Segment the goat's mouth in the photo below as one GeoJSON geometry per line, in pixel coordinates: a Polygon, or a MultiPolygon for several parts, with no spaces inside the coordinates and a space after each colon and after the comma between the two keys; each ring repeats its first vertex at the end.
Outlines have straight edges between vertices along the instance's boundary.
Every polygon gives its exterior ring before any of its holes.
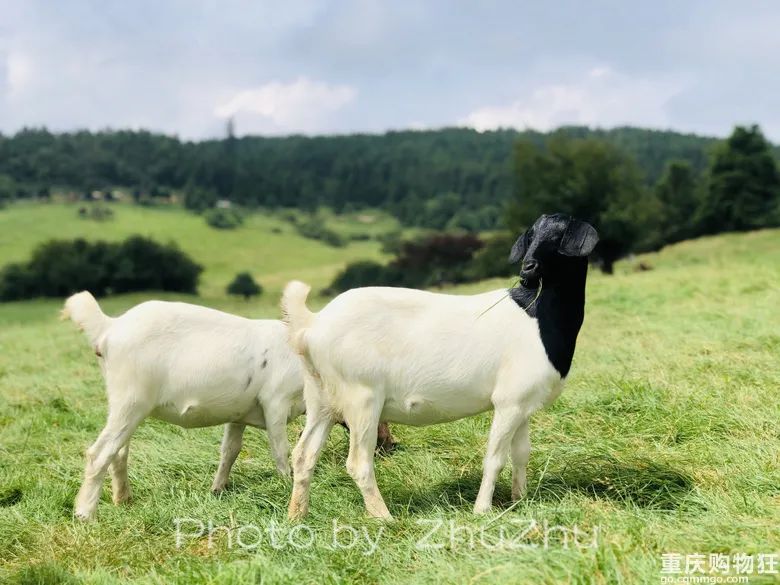
{"type": "Polygon", "coordinates": [[[524,275],[520,274],[520,283],[524,288],[531,289],[538,289],[540,282],[540,277],[537,275],[524,275]]]}

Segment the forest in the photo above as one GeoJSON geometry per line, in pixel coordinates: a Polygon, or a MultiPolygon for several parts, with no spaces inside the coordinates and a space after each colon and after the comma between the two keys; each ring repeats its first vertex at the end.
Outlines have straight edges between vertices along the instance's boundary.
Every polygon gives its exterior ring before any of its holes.
{"type": "Polygon", "coordinates": [[[567,126],[549,133],[503,130],[481,133],[467,128],[389,132],[379,135],[235,137],[229,127],[225,139],[193,142],[143,131],[53,133],[43,129],[25,129],[12,136],[0,136],[0,206],[4,200],[50,197],[52,193],[70,193],[72,197],[89,199],[93,193],[124,189],[137,203],[150,204],[176,196],[191,210],[200,212],[213,208],[220,199],[248,208],[296,208],[312,212],[324,205],[338,212],[370,207],[386,209],[406,226],[475,232],[500,229],[522,230],[541,212],[564,211],[598,224],[603,239],[594,258],[609,272],[614,261],[628,253],[658,249],[664,245],[704,234],[780,225],[780,180],[777,169],[778,147],[769,143],[757,126],[736,128],[727,141],[677,132],[624,127],[606,130],[567,126]]]}
{"type": "MultiPolygon", "coordinates": [[[[56,134],[43,129],[25,129],[12,136],[0,136],[0,197],[26,197],[44,194],[55,188],[87,192],[122,187],[153,196],[165,196],[171,190],[185,190],[193,206],[208,206],[209,199],[223,198],[248,206],[280,206],[310,208],[325,204],[339,211],[346,206],[387,207],[406,223],[436,223],[435,213],[419,214],[433,200],[439,200],[443,217],[450,208],[484,213],[484,223],[497,222],[496,209],[507,200],[513,184],[512,151],[518,140],[543,145],[548,135],[531,131],[504,130],[480,133],[463,127],[438,130],[389,132],[381,135],[247,137],[191,142],[144,131],[77,132],[56,134]]],[[[572,138],[596,138],[620,148],[636,160],[648,184],[659,179],[668,160],[687,160],[696,171],[704,170],[714,139],[671,132],[629,128],[594,130],[570,126],[555,133],[572,138]]]]}

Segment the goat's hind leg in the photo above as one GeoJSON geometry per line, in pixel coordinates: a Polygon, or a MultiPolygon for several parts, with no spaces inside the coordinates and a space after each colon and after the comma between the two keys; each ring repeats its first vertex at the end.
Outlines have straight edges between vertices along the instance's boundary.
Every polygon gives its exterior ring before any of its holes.
{"type": "Polygon", "coordinates": [[[221,452],[219,466],[214,478],[211,488],[212,493],[219,493],[223,491],[227,485],[229,475],[232,467],[242,447],[242,439],[245,428],[245,425],[240,423],[227,423],[224,427],[224,432],[220,450],[221,452]]]}
{"type": "Polygon", "coordinates": [[[350,392],[350,401],[349,408],[343,413],[350,429],[350,449],[347,462],[347,469],[361,491],[368,514],[375,518],[392,519],[376,483],[374,463],[374,453],[377,440],[379,420],[382,408],[382,402],[376,394],[369,389],[360,387],[350,392]]]}
{"type": "Polygon", "coordinates": [[[304,373],[305,380],[304,393],[306,405],[306,424],[292,454],[294,484],[288,510],[288,517],[292,520],[301,518],[308,513],[310,486],[314,468],[335,421],[329,408],[323,400],[322,391],[318,382],[310,374],[304,373]]]}
{"type": "Polygon", "coordinates": [[[148,412],[138,410],[136,403],[117,407],[110,407],[107,422],[94,444],[87,450],[84,480],[75,501],[74,514],[77,518],[84,520],[91,519],[94,515],[100,495],[103,479],[109,466],[114,460],[121,449],[125,447],[133,433],[141,422],[146,418],[148,412]]]}
{"type": "Polygon", "coordinates": [[[129,439],[122,448],[117,453],[109,468],[112,480],[112,498],[115,505],[118,505],[127,502],[131,499],[131,491],[128,478],[127,467],[127,463],[129,451],[129,439]]]}

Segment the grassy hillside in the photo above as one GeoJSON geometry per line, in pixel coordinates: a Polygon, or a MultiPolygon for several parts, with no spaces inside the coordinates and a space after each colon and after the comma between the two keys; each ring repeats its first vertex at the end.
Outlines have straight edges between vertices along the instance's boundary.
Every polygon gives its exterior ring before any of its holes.
{"type": "MultiPolygon", "coordinates": [[[[662,553],[771,553],[780,550],[780,311],[780,230],[690,241],[641,259],[654,269],[635,273],[634,262],[623,262],[614,277],[590,274],[586,315],[568,387],[559,400],[532,420],[528,498],[511,507],[508,469],[499,480],[494,514],[476,519],[470,512],[478,487],[490,415],[427,428],[394,427],[403,448],[377,462],[378,482],[396,522],[386,526],[365,518],[358,490],[344,469],[348,440],[341,428],[333,431],[315,475],[309,525],[316,544],[301,551],[286,543],[292,526],[285,522],[290,483],[275,475],[263,433],[247,432],[245,447],[232,473],[232,489],[217,498],[207,492],[218,460],[220,429],[185,430],[155,421],[145,422],[132,440],[129,477],[136,497],[129,506],[113,507],[106,484],[95,524],[83,525],[72,521],[72,501],[81,480],[83,451],[103,425],[105,408],[101,377],[93,355],[80,334],[55,318],[58,301],[0,304],[0,582],[53,583],[69,577],[73,583],[269,582],[502,583],[660,583],[662,553]],[[380,544],[370,555],[362,544],[346,550],[332,547],[333,521],[363,530],[380,544]],[[187,538],[176,548],[174,519],[192,518],[224,528],[213,537],[187,538]],[[282,547],[274,548],[267,533],[238,532],[246,524],[265,530],[276,522],[282,547]],[[579,528],[581,549],[549,527],[579,528]],[[501,529],[505,531],[504,547],[494,547],[501,529]],[[237,546],[238,534],[255,548],[237,546]]],[[[245,248],[244,263],[261,258],[260,280],[281,283],[288,275],[316,281],[349,256],[377,255],[375,243],[334,250],[267,233],[271,221],[256,217],[241,231],[185,243],[183,238],[205,233],[196,218],[121,211],[115,226],[88,225],[117,237],[145,227],[154,235],[173,237],[207,265],[206,290],[218,293],[222,281],[239,267],[222,259],[226,250],[245,248]]],[[[23,258],[42,229],[40,216],[17,210],[29,222],[3,256],[23,258]]],[[[249,304],[216,298],[205,302],[253,316],[277,314],[274,295],[249,304]]],[[[135,294],[106,302],[108,312],[118,312],[147,297],[135,294]]],[[[51,223],[61,214],[67,235],[81,233],[65,209],[51,208],[51,223]]],[[[503,286],[504,282],[493,281],[456,289],[463,294],[503,286]]],[[[750,583],[775,582],[754,570],[750,583]]],[[[290,440],[297,438],[301,421],[289,426],[290,440]]]]}
{"type": "MultiPolygon", "coordinates": [[[[317,286],[325,286],[346,263],[357,258],[379,258],[379,244],[375,241],[353,241],[343,248],[333,248],[299,236],[293,225],[280,217],[256,213],[248,215],[243,226],[233,230],[219,230],[209,227],[201,217],[175,207],[160,207],[150,208],[127,205],[111,205],[116,214],[114,220],[102,222],[78,218],[77,210],[85,204],[14,205],[0,212],[0,267],[9,262],[26,260],[36,245],[51,238],[68,239],[78,237],[90,239],[120,240],[134,234],[148,236],[163,242],[173,241],[205,267],[201,278],[200,295],[209,298],[222,297],[226,286],[238,271],[249,271],[272,293],[280,291],[285,282],[304,270],[317,286]]],[[[377,235],[397,229],[397,221],[376,212],[365,212],[343,217],[326,216],[327,226],[348,237],[355,234],[377,235]]]]}

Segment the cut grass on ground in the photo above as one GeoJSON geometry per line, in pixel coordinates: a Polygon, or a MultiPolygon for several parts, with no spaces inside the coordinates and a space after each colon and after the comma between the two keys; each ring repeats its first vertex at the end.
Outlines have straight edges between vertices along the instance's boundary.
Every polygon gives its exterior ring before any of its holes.
{"type": "MultiPolygon", "coordinates": [[[[386,525],[366,519],[358,490],[344,469],[348,441],[343,430],[334,428],[314,476],[309,527],[316,542],[298,550],[310,535],[285,521],[290,484],[275,474],[264,434],[248,431],[227,492],[217,497],[208,492],[218,459],[221,429],[186,430],[156,421],[145,422],[131,441],[129,470],[135,499],[127,506],[112,506],[107,482],[95,523],[85,525],[72,521],[72,502],[81,480],[84,448],[94,440],[104,421],[105,403],[100,372],[85,341],[69,324],[56,322],[57,301],[0,304],[0,581],[35,583],[274,583],[404,582],[427,583],[660,583],[662,553],[775,553],[780,549],[780,368],[780,231],[767,231],[687,242],[643,258],[654,270],[634,273],[625,261],[613,278],[591,273],[586,316],[567,389],[553,406],[532,419],[528,498],[513,507],[509,503],[509,471],[503,473],[497,487],[494,512],[485,519],[472,516],[490,415],[427,428],[394,427],[402,449],[377,461],[378,483],[397,522],[386,525]],[[221,528],[212,537],[184,537],[177,548],[175,519],[193,519],[181,529],[190,533],[198,520],[221,528]],[[362,530],[357,544],[349,549],[333,546],[334,522],[362,530]],[[558,526],[579,530],[578,547],[558,526]],[[276,526],[276,540],[252,530],[250,524],[264,530],[276,526]],[[380,542],[372,553],[365,536],[380,542]],[[503,528],[504,546],[495,546],[503,528]]],[[[274,278],[317,279],[323,262],[340,262],[344,251],[314,250],[301,256],[277,242],[274,278]]],[[[207,301],[211,304],[253,316],[277,317],[276,298],[272,294],[256,302],[207,301]]],[[[107,300],[106,309],[114,314],[152,295],[133,295],[107,300]]],[[[503,286],[504,282],[492,281],[455,289],[467,293],[503,286]]],[[[245,266],[232,264],[213,271],[231,274],[245,266]]],[[[754,572],[750,583],[776,582],[754,572]]],[[[289,426],[290,440],[296,439],[301,421],[289,426]]],[[[342,529],[338,542],[348,543],[351,536],[342,529]]],[[[225,248],[209,252],[216,261],[225,248]]]]}

